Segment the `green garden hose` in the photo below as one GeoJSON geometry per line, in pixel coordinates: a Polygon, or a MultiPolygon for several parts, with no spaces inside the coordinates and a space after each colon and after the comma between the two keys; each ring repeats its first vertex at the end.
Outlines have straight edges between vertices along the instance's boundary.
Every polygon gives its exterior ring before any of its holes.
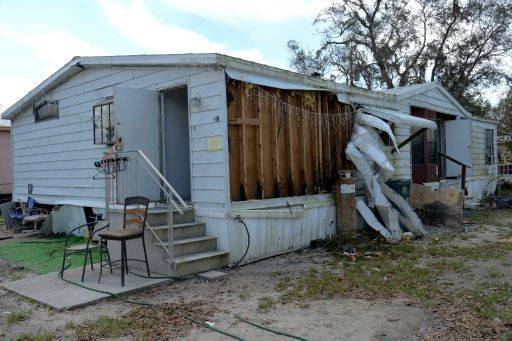
{"type": "Polygon", "coordinates": [[[261,329],[277,334],[303,341],[309,341],[309,340],[303,337],[280,331],[267,327],[258,324],[247,319],[243,318],[240,316],[235,314],[234,316],[238,319],[246,323],[261,329]]]}
{"type": "MultiPolygon", "coordinates": [[[[110,292],[97,289],[91,288],[79,283],[60,277],[64,281],[71,284],[75,285],[88,290],[109,295],[109,296],[127,303],[143,306],[147,306],[152,308],[156,308],[157,306],[151,303],[142,301],[135,301],[127,299],[119,295],[110,292]]],[[[226,331],[207,324],[194,318],[187,315],[177,309],[173,310],[181,317],[203,327],[217,332],[230,337],[237,340],[243,341],[244,339],[239,336],[230,333],[226,331]]]]}

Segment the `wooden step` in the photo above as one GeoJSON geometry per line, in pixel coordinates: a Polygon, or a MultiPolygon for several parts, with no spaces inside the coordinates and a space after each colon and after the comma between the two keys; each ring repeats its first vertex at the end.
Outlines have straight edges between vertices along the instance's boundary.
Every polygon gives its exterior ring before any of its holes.
{"type": "MultiPolygon", "coordinates": [[[[177,257],[187,255],[195,254],[204,252],[213,251],[217,249],[217,237],[209,236],[200,236],[202,237],[186,238],[182,239],[174,240],[174,255],[177,257]]],[[[160,243],[154,241],[153,245],[159,246],[163,247],[160,243]]],[[[169,243],[165,241],[164,245],[169,245],[169,243]]]]}
{"type": "Polygon", "coordinates": [[[225,251],[208,251],[194,254],[176,257],[174,260],[174,276],[183,276],[191,274],[196,273],[202,272],[214,269],[226,267],[228,265],[229,257],[229,253],[225,251]]]}
{"type": "MultiPolygon", "coordinates": [[[[205,235],[205,223],[196,223],[192,222],[190,223],[185,223],[175,224],[173,228],[174,238],[175,240],[187,238],[199,237],[205,235]]],[[[153,227],[153,229],[158,236],[162,241],[167,241],[168,235],[167,231],[169,227],[165,225],[161,226],[153,227]]]]}

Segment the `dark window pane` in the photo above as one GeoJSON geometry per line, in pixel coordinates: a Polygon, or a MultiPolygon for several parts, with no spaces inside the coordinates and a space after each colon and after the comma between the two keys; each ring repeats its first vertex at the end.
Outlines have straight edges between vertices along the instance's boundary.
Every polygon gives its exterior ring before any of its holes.
{"type": "Polygon", "coordinates": [[[429,153],[428,156],[428,163],[431,164],[437,164],[437,158],[436,154],[433,154],[429,153]]]}
{"type": "Polygon", "coordinates": [[[415,165],[424,165],[425,163],[424,157],[424,153],[413,153],[412,156],[412,164],[415,165]]]}
{"type": "Polygon", "coordinates": [[[111,103],[99,105],[93,107],[94,133],[94,144],[108,144],[113,143],[114,139],[114,121],[112,109],[113,107],[111,103]]]}

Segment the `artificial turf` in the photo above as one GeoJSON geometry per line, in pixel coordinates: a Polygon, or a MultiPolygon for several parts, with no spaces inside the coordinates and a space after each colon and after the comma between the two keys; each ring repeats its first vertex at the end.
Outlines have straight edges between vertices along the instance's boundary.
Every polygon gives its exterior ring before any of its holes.
{"type": "MultiPolygon", "coordinates": [[[[57,236],[59,237],[36,238],[25,240],[13,240],[6,242],[0,244],[0,259],[7,260],[10,264],[21,265],[39,275],[60,270],[63,256],[63,250],[66,238],[65,236],[57,236]]],[[[79,254],[71,254],[65,264],[71,264],[70,267],[78,267],[83,265],[84,257],[84,253],[79,254]]],[[[76,244],[80,244],[85,242],[83,237],[71,237],[69,245],[76,244]]],[[[95,249],[93,251],[93,260],[95,263],[99,261],[99,250],[95,249]]]]}

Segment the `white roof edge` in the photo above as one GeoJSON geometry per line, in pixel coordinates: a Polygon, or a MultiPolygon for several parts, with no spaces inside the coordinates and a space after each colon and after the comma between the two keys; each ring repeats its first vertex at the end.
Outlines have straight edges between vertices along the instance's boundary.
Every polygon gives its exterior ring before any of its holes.
{"type": "Polygon", "coordinates": [[[135,55],[107,56],[75,57],[71,60],[2,113],[2,118],[10,119],[44,94],[81,71],[90,67],[115,66],[170,66],[174,65],[187,66],[212,66],[228,68],[235,70],[240,70],[293,83],[304,83],[304,85],[336,92],[344,92],[363,97],[376,98],[383,101],[393,101],[394,95],[349,86],[331,81],[317,78],[286,70],[217,53],[187,54],[135,55]]]}
{"type": "Polygon", "coordinates": [[[427,82],[421,87],[413,88],[409,91],[407,91],[401,94],[396,94],[395,96],[397,100],[401,101],[412,97],[435,88],[439,90],[460,110],[462,114],[468,118],[472,118],[474,116],[466,110],[449,92],[449,91],[444,88],[440,83],[436,82],[427,82]]]}

